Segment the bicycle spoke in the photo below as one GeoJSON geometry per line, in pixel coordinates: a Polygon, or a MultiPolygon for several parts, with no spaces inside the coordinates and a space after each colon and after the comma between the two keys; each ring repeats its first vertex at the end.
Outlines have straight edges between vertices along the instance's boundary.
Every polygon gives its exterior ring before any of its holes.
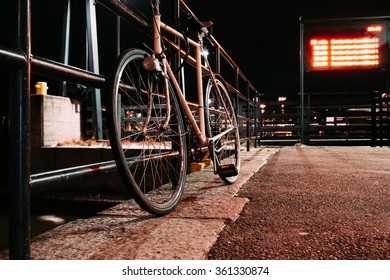
{"type": "Polygon", "coordinates": [[[184,189],[187,164],[187,158],[184,125],[182,117],[173,87],[165,81],[164,77],[156,75],[153,71],[147,71],[140,66],[147,53],[137,49],[130,49],[119,58],[115,77],[111,83],[113,98],[110,108],[110,139],[113,143],[112,145],[115,159],[126,186],[129,186],[136,200],[145,210],[157,215],[163,215],[173,210],[176,206],[184,189]],[[167,111],[165,89],[167,84],[171,108],[167,111]],[[167,124],[167,128],[162,124],[167,124]]]}

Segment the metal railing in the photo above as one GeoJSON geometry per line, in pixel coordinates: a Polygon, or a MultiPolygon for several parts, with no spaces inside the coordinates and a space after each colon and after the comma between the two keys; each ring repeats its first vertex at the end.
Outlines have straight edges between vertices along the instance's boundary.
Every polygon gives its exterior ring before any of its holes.
{"type": "MultiPolygon", "coordinates": [[[[10,208],[9,213],[9,230],[10,234],[9,259],[30,259],[30,193],[48,189],[59,183],[88,176],[116,171],[116,167],[112,161],[80,166],[37,174],[30,174],[31,167],[30,138],[30,101],[32,74],[37,74],[56,79],[60,82],[69,82],[82,85],[96,89],[104,89],[106,84],[107,76],[97,73],[96,67],[86,67],[86,69],[69,65],[66,52],[62,54],[63,61],[59,62],[32,54],[31,49],[31,0],[17,1],[8,0],[11,11],[10,18],[10,26],[0,28],[10,28],[17,31],[8,46],[0,46],[0,63],[8,66],[10,80],[9,97],[9,145],[10,155],[8,167],[9,171],[9,187],[10,208]]],[[[250,146],[250,139],[256,136],[258,100],[258,94],[255,88],[213,36],[210,41],[215,50],[215,63],[217,72],[226,71],[221,66],[221,60],[227,62],[234,74],[232,80],[227,80],[230,89],[236,101],[240,123],[240,135],[243,141],[247,141],[247,150],[250,146]],[[244,91],[238,90],[244,87],[244,91]]],[[[150,25],[140,16],[117,0],[97,0],[96,5],[100,4],[114,13],[118,18],[118,22],[125,21],[136,27],[146,34],[150,34],[150,25]]],[[[95,34],[90,34],[87,44],[90,50],[88,55],[93,58],[92,54],[96,43],[95,34]]],[[[190,11],[183,1],[173,0],[175,10],[190,11]]],[[[100,103],[96,101],[94,110],[100,112],[100,103]]],[[[87,7],[91,8],[93,0],[85,0],[87,7]]],[[[96,22],[92,19],[89,23],[96,29],[96,22]]],[[[116,47],[120,52],[120,43],[118,39],[116,47]]],[[[66,4],[69,10],[70,0],[66,4]]],[[[64,32],[65,37],[70,34],[64,32]]],[[[92,13],[91,17],[96,15],[92,13]]]]}

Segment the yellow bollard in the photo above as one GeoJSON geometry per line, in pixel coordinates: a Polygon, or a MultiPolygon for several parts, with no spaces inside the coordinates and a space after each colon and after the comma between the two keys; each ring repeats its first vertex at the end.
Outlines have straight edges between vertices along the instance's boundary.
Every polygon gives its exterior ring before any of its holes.
{"type": "Polygon", "coordinates": [[[45,82],[37,82],[34,87],[36,88],[36,94],[42,95],[46,95],[47,93],[47,88],[48,90],[47,83],[45,82]]]}

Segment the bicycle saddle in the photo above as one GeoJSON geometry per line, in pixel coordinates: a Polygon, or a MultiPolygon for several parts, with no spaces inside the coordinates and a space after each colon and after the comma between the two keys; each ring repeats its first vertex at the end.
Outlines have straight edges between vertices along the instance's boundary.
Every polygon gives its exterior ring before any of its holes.
{"type": "Polygon", "coordinates": [[[203,27],[207,28],[212,26],[213,24],[213,22],[211,21],[202,21],[193,14],[189,12],[187,15],[188,20],[192,21],[192,22],[197,24],[198,26],[198,28],[203,28],[203,27]]]}
{"type": "Polygon", "coordinates": [[[187,14],[187,19],[189,23],[188,30],[192,33],[191,35],[197,40],[201,42],[203,38],[203,37],[211,35],[213,22],[211,21],[202,21],[193,14],[189,12],[187,14]]]}

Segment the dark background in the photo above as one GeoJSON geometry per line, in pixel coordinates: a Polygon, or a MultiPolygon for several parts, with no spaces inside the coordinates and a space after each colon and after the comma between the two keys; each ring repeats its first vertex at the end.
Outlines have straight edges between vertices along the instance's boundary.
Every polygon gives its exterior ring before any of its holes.
{"type": "MultiPolygon", "coordinates": [[[[299,73],[300,51],[299,43],[300,31],[300,20],[365,17],[390,16],[390,7],[386,2],[372,1],[291,1],[287,2],[242,0],[237,1],[187,0],[185,2],[201,20],[212,20],[214,24],[214,36],[260,93],[298,93],[300,89],[300,77],[299,73]]],[[[61,37],[64,0],[32,0],[32,54],[38,56],[60,62],[61,37]]],[[[115,39],[115,15],[98,7],[98,27],[99,35],[100,69],[102,74],[109,74],[109,70],[116,56],[112,43],[115,39]]],[[[70,64],[76,67],[85,68],[85,20],[83,12],[83,1],[74,0],[72,14],[74,21],[72,21],[71,58],[70,64]]],[[[9,71],[9,64],[0,62],[0,81],[3,86],[3,92],[0,96],[0,157],[6,165],[8,161],[8,143],[9,71]]],[[[368,75],[360,73],[350,77],[348,82],[344,82],[344,77],[341,72],[332,72],[331,83],[321,83],[321,90],[340,90],[344,85],[357,84],[359,89],[374,89],[379,83],[382,88],[383,74],[371,71],[368,75]],[[339,80],[339,85],[332,84],[332,79],[339,80]]],[[[13,11],[17,2],[12,0],[1,1],[0,16],[0,46],[15,48],[14,40],[16,32],[13,28],[17,19],[13,11]]],[[[146,16],[149,9],[142,9],[150,0],[119,0],[133,6],[137,6],[146,16]]],[[[131,47],[141,34],[136,32],[128,32],[123,37],[123,44],[131,47]]],[[[167,9],[172,8],[173,0],[161,0],[162,6],[167,9]]],[[[32,84],[42,77],[33,74],[32,84]]],[[[51,94],[56,92],[56,86],[50,83],[51,94]]]]}
{"type": "MultiPolygon", "coordinates": [[[[343,18],[384,16],[390,15],[390,6],[384,2],[354,1],[312,1],[308,2],[298,1],[287,2],[273,1],[266,2],[249,0],[231,1],[188,0],[184,1],[194,13],[202,20],[210,20],[214,22],[214,36],[256,88],[260,92],[300,92],[299,73],[299,54],[300,20],[343,18]]],[[[60,61],[61,34],[64,1],[32,0],[32,53],[39,56],[60,61]]],[[[116,56],[113,46],[106,42],[115,42],[115,20],[112,13],[106,11],[97,4],[100,62],[102,74],[108,73],[109,68],[116,56]]],[[[84,68],[84,43],[83,1],[72,1],[73,8],[72,17],[80,20],[73,22],[72,28],[71,65],[84,68]]],[[[9,23],[7,19],[10,7],[8,0],[3,2],[1,11],[0,45],[5,43],[6,39],[10,37],[9,23]]],[[[119,0],[147,17],[149,12],[148,4],[150,0],[119,0]]],[[[133,45],[141,34],[135,32],[121,39],[128,40],[127,46],[133,45]]],[[[174,0],[161,0],[162,9],[167,10],[171,9],[174,0]]],[[[165,12],[163,20],[169,23],[170,16],[165,12]]],[[[375,73],[367,78],[375,80],[375,73]]]]}
{"type": "MultiPolygon", "coordinates": [[[[343,18],[386,16],[390,14],[390,6],[384,2],[356,1],[292,1],[288,2],[274,1],[254,1],[250,0],[230,1],[186,0],[187,5],[203,20],[212,20],[214,24],[214,36],[235,61],[260,92],[299,92],[299,65],[300,57],[299,52],[300,20],[343,18]]],[[[375,79],[375,72],[369,77],[375,79]]],[[[354,80],[360,80],[359,74],[354,80]]],[[[364,75],[360,78],[367,79],[364,75]]]]}

